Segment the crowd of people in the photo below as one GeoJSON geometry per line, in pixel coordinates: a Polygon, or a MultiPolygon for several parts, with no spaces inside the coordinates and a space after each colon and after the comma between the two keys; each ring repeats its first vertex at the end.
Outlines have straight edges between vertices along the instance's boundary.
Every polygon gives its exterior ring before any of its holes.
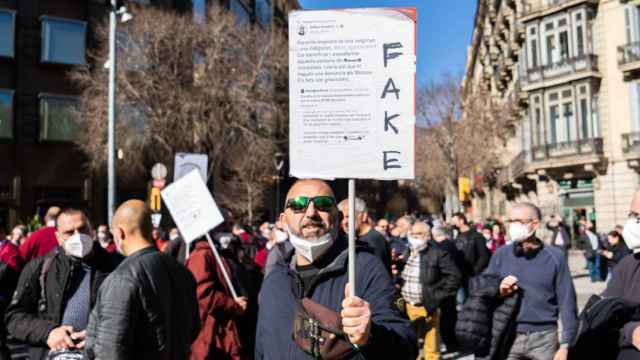
{"type": "MultiPolygon", "coordinates": [[[[138,200],[127,201],[118,208],[111,224],[94,227],[87,214],[79,209],[48,208],[43,227],[29,234],[22,225],[0,235],[0,359],[8,359],[26,349],[28,359],[389,359],[440,359],[443,354],[473,352],[478,358],[562,360],[584,351],[584,316],[578,317],[575,289],[567,259],[573,236],[559,216],[544,216],[535,205],[520,202],[511,206],[507,220],[489,219],[473,224],[462,211],[445,220],[432,216],[404,215],[394,219],[371,216],[364,199],[355,198],[356,273],[353,294],[347,275],[349,201],[337,202],[329,184],[318,180],[300,180],[290,188],[280,217],[254,228],[238,223],[230,212],[223,210],[225,222],[211,232],[213,243],[205,237],[186,243],[177,229],[153,228],[148,205],[138,200]],[[538,235],[544,230],[550,235],[543,241],[538,235]]],[[[578,243],[583,245],[592,281],[609,281],[604,295],[631,303],[640,301],[639,256],[627,256],[640,247],[640,192],[633,198],[628,223],[606,234],[598,234],[587,219],[580,220],[578,243]]],[[[609,352],[640,355],[640,317],[619,324],[620,343],[609,352]]]]}

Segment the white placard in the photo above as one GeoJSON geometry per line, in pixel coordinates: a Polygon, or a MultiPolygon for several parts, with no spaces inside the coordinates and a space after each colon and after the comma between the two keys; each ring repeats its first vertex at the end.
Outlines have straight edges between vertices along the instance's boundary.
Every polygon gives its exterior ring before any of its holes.
{"type": "Polygon", "coordinates": [[[414,8],[374,8],[315,11],[296,11],[289,14],[290,108],[290,175],[300,178],[414,179],[415,137],[415,110],[416,12],[414,8]]]}
{"type": "Polygon", "coordinates": [[[207,181],[208,157],[206,154],[182,153],[178,152],[180,153],[176,153],[174,163],[174,181],[178,180],[195,169],[198,170],[205,184],[207,181]]]}
{"type": "Polygon", "coordinates": [[[224,221],[224,219],[211,194],[204,183],[198,170],[194,169],[189,173],[165,188],[161,193],[162,197],[178,228],[185,242],[189,243],[194,240],[201,237],[224,221]]]}

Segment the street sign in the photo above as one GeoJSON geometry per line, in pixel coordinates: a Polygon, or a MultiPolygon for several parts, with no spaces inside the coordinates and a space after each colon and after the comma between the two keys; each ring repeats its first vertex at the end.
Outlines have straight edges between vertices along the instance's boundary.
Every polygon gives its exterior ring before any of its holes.
{"type": "Polygon", "coordinates": [[[156,214],[151,214],[151,218],[152,224],[154,228],[158,228],[159,227],[161,222],[162,214],[158,213],[154,213],[156,214]]]}
{"type": "Polygon", "coordinates": [[[154,186],[151,190],[149,202],[149,206],[151,210],[155,212],[159,212],[161,209],[161,193],[159,188],[155,187],[154,186]]]}
{"type": "Polygon", "coordinates": [[[207,179],[207,174],[208,156],[205,154],[183,153],[176,153],[175,157],[174,166],[174,182],[188,174],[193,170],[198,170],[203,181],[206,185],[207,179]]]}
{"type": "Polygon", "coordinates": [[[168,173],[167,167],[163,164],[161,163],[157,163],[152,167],[151,172],[152,178],[155,180],[165,179],[168,173]]]}
{"type": "Polygon", "coordinates": [[[154,179],[152,183],[154,188],[163,189],[166,184],[166,180],[164,179],[154,179]]]}

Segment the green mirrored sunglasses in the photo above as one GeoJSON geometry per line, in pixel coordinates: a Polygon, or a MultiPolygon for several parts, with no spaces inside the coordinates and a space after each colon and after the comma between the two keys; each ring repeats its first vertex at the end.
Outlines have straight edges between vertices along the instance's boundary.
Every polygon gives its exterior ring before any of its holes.
{"type": "Polygon", "coordinates": [[[299,196],[287,200],[285,207],[290,209],[295,212],[305,212],[310,202],[313,200],[314,208],[319,211],[328,212],[335,206],[336,202],[334,198],[330,196],[321,196],[311,197],[303,196],[299,196]]]}

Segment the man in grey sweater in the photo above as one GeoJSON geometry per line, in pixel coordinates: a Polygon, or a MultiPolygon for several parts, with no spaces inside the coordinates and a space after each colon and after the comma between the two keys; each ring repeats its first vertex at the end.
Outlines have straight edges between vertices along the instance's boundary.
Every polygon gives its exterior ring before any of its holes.
{"type": "Polygon", "coordinates": [[[577,317],[576,294],[567,262],[562,250],[553,246],[547,246],[534,235],[539,226],[541,218],[540,210],[534,205],[527,203],[518,203],[511,208],[509,220],[509,235],[513,243],[498,249],[492,258],[485,273],[501,275],[500,295],[504,297],[513,296],[517,290],[521,293],[522,301],[516,320],[516,334],[514,343],[509,353],[508,360],[524,359],[539,360],[567,360],[568,348],[577,333],[577,317]],[[558,313],[562,322],[562,331],[558,345],[558,313]]]}

